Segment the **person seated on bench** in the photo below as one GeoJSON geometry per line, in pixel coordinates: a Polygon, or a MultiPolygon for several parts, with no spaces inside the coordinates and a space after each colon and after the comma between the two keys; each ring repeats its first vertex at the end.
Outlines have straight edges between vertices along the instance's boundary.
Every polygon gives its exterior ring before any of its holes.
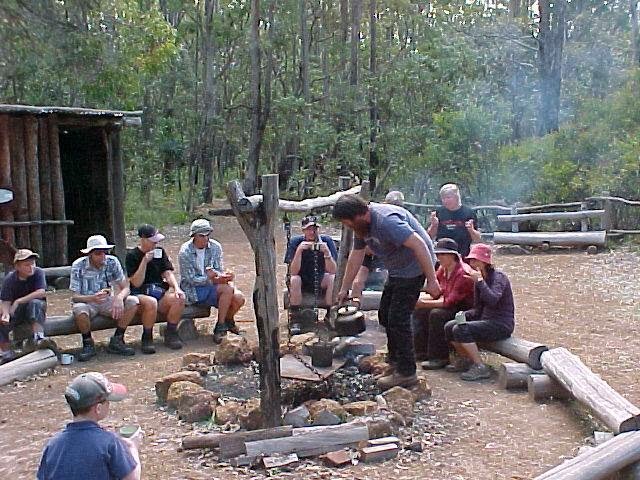
{"type": "Polygon", "coordinates": [[[180,285],[186,295],[187,303],[216,307],[218,311],[218,317],[213,333],[213,341],[218,345],[228,331],[240,335],[240,331],[235,323],[234,316],[245,303],[243,293],[233,285],[234,274],[223,269],[223,251],[220,243],[209,237],[213,229],[207,219],[197,219],[192,222],[190,229],[191,239],[182,245],[179,252],[179,261],[181,277],[180,285]]]}
{"type": "Polygon", "coordinates": [[[450,183],[442,186],[440,190],[440,194],[442,206],[431,212],[430,223],[427,232],[432,239],[437,240],[441,238],[450,238],[456,241],[459,248],[459,252],[463,258],[467,256],[470,250],[470,246],[472,242],[479,242],[481,239],[481,234],[477,229],[478,220],[474,211],[468,207],[462,205],[460,193],[458,185],[450,183]]]}
{"type": "Polygon", "coordinates": [[[417,359],[426,359],[422,364],[422,369],[433,370],[443,368],[449,363],[449,346],[444,334],[444,325],[453,318],[458,311],[471,309],[473,305],[474,295],[474,284],[465,271],[472,269],[463,262],[458,252],[458,245],[453,239],[443,238],[436,243],[434,250],[440,266],[436,272],[436,276],[442,292],[440,296],[435,299],[428,295],[423,293],[417,303],[413,314],[414,336],[414,343],[417,359]]]}
{"type": "MultiPolygon", "coordinates": [[[[316,216],[311,215],[303,218],[301,223],[302,235],[297,235],[291,238],[283,261],[289,265],[290,281],[289,289],[291,313],[296,313],[301,309],[303,301],[303,292],[317,295],[316,301],[320,305],[332,305],[333,284],[337,267],[337,250],[331,236],[318,234],[320,225],[316,216]]],[[[301,326],[294,322],[290,327],[293,334],[300,332],[301,326]]]]}
{"type": "MultiPolygon", "coordinates": [[[[78,361],[86,361],[95,356],[96,352],[91,333],[91,320],[99,315],[110,317],[116,321],[117,328],[108,345],[107,352],[127,356],[135,355],[135,350],[124,343],[124,332],[138,310],[139,302],[137,297],[130,295],[129,283],[124,274],[121,264],[117,257],[108,254],[115,245],[108,244],[105,237],[101,235],[93,235],[88,238],[86,248],[80,251],[86,255],[72,262],[70,283],[73,317],[82,335],[83,347],[81,352],[78,356],[78,361]]],[[[147,324],[142,328],[152,328],[155,319],[147,324]]]]}
{"type": "Polygon", "coordinates": [[[445,326],[445,336],[453,345],[459,356],[454,363],[446,367],[448,371],[457,372],[462,372],[461,379],[468,381],[474,381],[489,378],[491,374],[489,367],[482,362],[476,342],[487,342],[500,340],[510,337],[514,329],[514,301],[510,282],[507,275],[493,267],[491,246],[483,244],[474,244],[467,258],[472,269],[467,273],[474,283],[474,305],[473,309],[465,311],[465,321],[460,323],[456,320],[449,321],[445,326]]]}
{"type": "MultiPolygon", "coordinates": [[[[149,325],[157,319],[158,313],[166,315],[167,327],[164,339],[164,343],[168,348],[176,350],[182,348],[182,343],[177,332],[177,327],[185,307],[185,293],[180,287],[173,272],[174,268],[172,263],[165,250],[157,244],[166,238],[153,225],[145,224],[138,228],[139,244],[127,252],[125,264],[131,287],[131,293],[139,298],[143,325],[149,325]]],[[[153,328],[144,327],[142,339],[142,353],[156,353],[153,344],[153,328]]]]}
{"type": "Polygon", "coordinates": [[[47,348],[52,345],[51,341],[45,338],[43,328],[46,317],[46,281],[44,271],[35,264],[39,255],[27,249],[19,249],[14,256],[14,270],[5,277],[0,295],[2,303],[2,311],[0,319],[0,364],[11,360],[16,357],[14,353],[9,347],[9,332],[20,324],[26,323],[30,325],[34,336],[27,341],[36,348],[47,348]]]}

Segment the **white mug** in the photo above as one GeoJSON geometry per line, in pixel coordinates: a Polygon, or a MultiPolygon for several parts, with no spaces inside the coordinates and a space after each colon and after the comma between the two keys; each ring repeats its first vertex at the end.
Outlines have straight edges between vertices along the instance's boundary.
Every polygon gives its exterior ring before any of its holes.
{"type": "Polygon", "coordinates": [[[153,257],[154,259],[158,259],[162,258],[163,254],[162,248],[155,248],[153,251],[153,257]]]}
{"type": "Polygon", "coordinates": [[[63,365],[70,365],[74,360],[74,355],[70,354],[62,354],[60,359],[60,363],[63,365]]]}

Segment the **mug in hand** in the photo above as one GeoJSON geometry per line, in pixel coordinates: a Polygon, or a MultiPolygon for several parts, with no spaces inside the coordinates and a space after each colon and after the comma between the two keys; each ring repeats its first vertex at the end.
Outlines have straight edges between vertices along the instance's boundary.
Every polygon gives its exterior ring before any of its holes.
{"type": "Polygon", "coordinates": [[[136,435],[141,429],[139,425],[123,425],[119,430],[119,435],[125,438],[130,438],[136,435]]]}
{"type": "Polygon", "coordinates": [[[312,245],[312,250],[315,251],[319,251],[321,250],[322,242],[314,242],[312,245]]]}
{"type": "Polygon", "coordinates": [[[466,323],[466,317],[464,311],[460,311],[458,312],[457,312],[454,319],[457,325],[466,323]]]}
{"type": "Polygon", "coordinates": [[[153,258],[156,259],[161,259],[163,255],[163,252],[161,248],[155,248],[153,251],[153,258]]]}

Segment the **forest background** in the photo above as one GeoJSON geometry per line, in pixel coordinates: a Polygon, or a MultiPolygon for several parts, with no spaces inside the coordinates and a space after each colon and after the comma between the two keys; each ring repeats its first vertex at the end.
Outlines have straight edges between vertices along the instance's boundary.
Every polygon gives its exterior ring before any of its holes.
{"type": "Polygon", "coordinates": [[[195,205],[221,195],[228,179],[243,178],[246,192],[256,191],[260,174],[279,172],[283,197],[296,198],[335,191],[339,174],[370,180],[376,197],[398,187],[411,201],[435,203],[440,184],[451,181],[461,185],[466,201],[473,204],[496,201],[525,203],[572,201],[603,193],[640,199],[640,43],[638,31],[639,0],[512,0],[508,1],[306,0],[5,0],[0,3],[0,102],[144,111],[142,128],[125,128],[123,154],[126,163],[127,223],[153,221],[159,224],[184,222],[195,205]]]}

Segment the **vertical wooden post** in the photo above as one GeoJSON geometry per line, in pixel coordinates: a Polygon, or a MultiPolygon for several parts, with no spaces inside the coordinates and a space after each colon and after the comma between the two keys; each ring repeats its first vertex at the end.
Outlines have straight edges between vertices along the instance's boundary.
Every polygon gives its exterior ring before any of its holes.
{"type": "MultiPolygon", "coordinates": [[[[48,125],[46,117],[40,117],[38,120],[38,140],[39,182],[41,217],[45,220],[53,220],[51,188],[51,167],[49,155],[49,144],[48,125]]],[[[49,225],[44,225],[41,230],[43,241],[40,261],[40,265],[48,267],[55,265],[55,257],[56,253],[54,241],[55,238],[54,227],[49,225]]]]}
{"type": "MultiPolygon", "coordinates": [[[[51,176],[50,180],[51,184],[52,210],[54,220],[66,220],[64,189],[60,152],[59,135],[57,120],[56,116],[51,116],[48,123],[50,168],[51,176]]],[[[56,253],[55,262],[59,265],[66,265],[68,257],[68,248],[67,227],[64,225],[54,227],[55,235],[55,249],[56,253]]]]}
{"type": "MultiPolygon", "coordinates": [[[[42,219],[41,214],[39,166],[38,159],[38,121],[35,116],[25,116],[24,123],[25,159],[25,166],[27,189],[28,212],[29,220],[36,221],[42,219]]],[[[42,237],[41,226],[36,225],[29,227],[30,247],[33,251],[42,254],[42,237]]]]}
{"type": "MultiPolygon", "coordinates": [[[[512,221],[511,226],[511,230],[514,234],[515,233],[519,232],[519,226],[517,221],[512,221]]],[[[511,212],[509,212],[513,215],[516,215],[517,213],[517,208],[514,204],[514,206],[511,206],[511,212]]]]}
{"type": "MultiPolygon", "coordinates": [[[[337,295],[341,288],[345,273],[347,260],[353,244],[353,231],[349,228],[343,225],[341,229],[341,237],[338,255],[337,269],[335,274],[332,297],[332,303],[335,303],[337,295]]],[[[339,189],[341,192],[350,188],[350,176],[339,176],[339,189]]]]}
{"type": "MultiPolygon", "coordinates": [[[[605,199],[603,202],[603,209],[606,211],[602,217],[601,223],[601,227],[603,230],[610,231],[613,227],[613,205],[611,200],[605,199]]],[[[608,196],[608,191],[607,194],[608,196]]]]}
{"type": "MultiPolygon", "coordinates": [[[[27,188],[25,161],[24,136],[24,123],[22,117],[12,117],[10,122],[11,128],[11,136],[12,180],[14,195],[14,218],[19,221],[29,221],[28,211],[27,188]]],[[[16,248],[28,248],[30,245],[29,227],[18,227],[16,230],[16,248]]]]}
{"type": "Polygon", "coordinates": [[[126,241],[124,217],[125,199],[124,174],[124,167],[120,142],[120,130],[116,129],[110,132],[110,149],[112,160],[112,170],[113,174],[112,181],[113,203],[113,215],[112,219],[113,239],[116,246],[115,252],[120,259],[124,259],[126,252],[126,241]]]}
{"type": "Polygon", "coordinates": [[[278,174],[262,175],[262,186],[263,200],[257,209],[249,211],[240,210],[239,202],[245,196],[239,181],[230,182],[228,186],[228,197],[237,219],[250,242],[255,255],[256,275],[253,294],[253,302],[258,332],[259,346],[261,409],[265,428],[281,425],[281,386],[279,348],[279,334],[278,287],[276,273],[275,227],[279,204],[278,174]]]}
{"type": "MultiPolygon", "coordinates": [[[[11,166],[10,131],[9,124],[9,116],[5,114],[0,115],[0,188],[5,188],[12,189],[11,166]]],[[[1,227],[2,238],[11,245],[15,245],[15,233],[13,227],[1,227]]],[[[0,220],[5,221],[14,221],[13,213],[10,205],[14,205],[12,201],[11,204],[0,208],[0,220]]]]}
{"type": "MultiPolygon", "coordinates": [[[[584,218],[582,219],[581,220],[581,232],[585,232],[588,231],[588,219],[584,218]]],[[[581,202],[580,208],[581,212],[588,209],[587,202],[581,202]]]]}

